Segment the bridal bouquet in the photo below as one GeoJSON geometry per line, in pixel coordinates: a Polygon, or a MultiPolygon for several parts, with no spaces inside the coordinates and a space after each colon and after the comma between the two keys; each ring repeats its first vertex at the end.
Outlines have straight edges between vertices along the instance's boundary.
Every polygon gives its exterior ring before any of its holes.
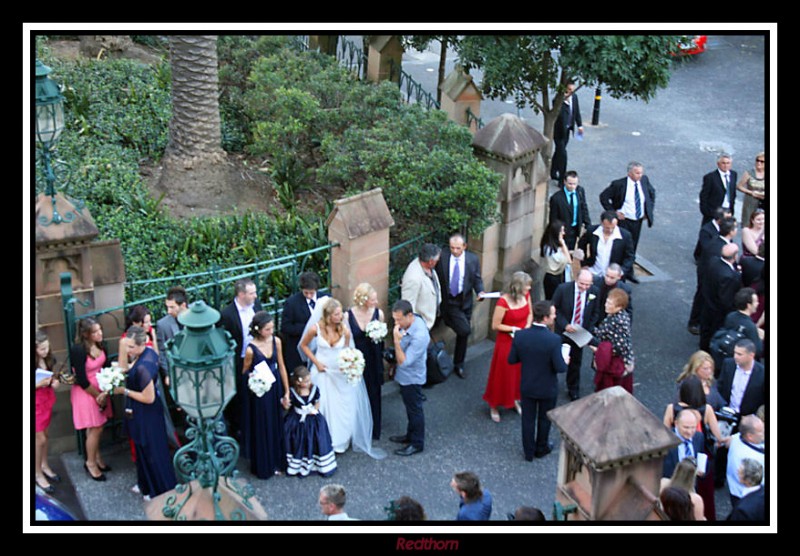
{"type": "Polygon", "coordinates": [[[270,390],[272,385],[276,380],[271,370],[265,361],[262,361],[255,366],[248,379],[248,387],[257,397],[261,397],[270,390]]]}
{"type": "Polygon", "coordinates": [[[112,393],[113,389],[124,384],[125,380],[125,375],[119,366],[115,365],[111,367],[102,368],[96,375],[99,387],[103,392],[112,393]]]}
{"type": "Polygon", "coordinates": [[[353,348],[344,348],[341,352],[338,359],[339,369],[346,375],[348,383],[355,386],[362,378],[365,366],[365,361],[363,355],[360,350],[353,348]]]}
{"type": "Polygon", "coordinates": [[[386,336],[388,331],[386,323],[376,320],[372,320],[367,324],[365,332],[368,337],[376,344],[381,342],[386,336]]]}

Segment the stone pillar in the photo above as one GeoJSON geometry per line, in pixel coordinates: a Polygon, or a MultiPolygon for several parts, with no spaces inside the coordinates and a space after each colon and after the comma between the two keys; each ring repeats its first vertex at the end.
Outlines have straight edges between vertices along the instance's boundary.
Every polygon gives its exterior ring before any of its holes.
{"type": "Polygon", "coordinates": [[[358,283],[367,282],[373,286],[378,294],[379,305],[388,313],[389,267],[389,251],[390,247],[389,230],[394,221],[380,188],[335,201],[333,210],[326,221],[329,242],[340,244],[332,249],[331,262],[331,294],[347,308],[352,305],[352,295],[358,283]]]}
{"type": "Polygon", "coordinates": [[[322,53],[330,55],[335,55],[336,53],[338,39],[338,35],[309,35],[309,49],[314,50],[318,50],[322,53]]]}
{"type": "MultiPolygon", "coordinates": [[[[76,312],[79,314],[105,307],[123,306],[125,273],[119,242],[115,240],[102,242],[94,241],[99,233],[89,212],[77,207],[60,193],[55,196],[57,213],[70,220],[57,224],[42,225],[51,220],[54,211],[50,196],[40,194],[36,201],[35,256],[35,321],[37,329],[46,333],[59,365],[67,361],[67,342],[60,285],[60,274],[65,271],[71,274],[74,297],[88,304],[88,309],[76,304],[76,312]]],[[[50,429],[50,448],[53,453],[75,448],[68,388],[59,386],[50,429]]],[[[110,350],[116,353],[116,344],[124,326],[124,316],[120,310],[99,318],[110,350]]]]}
{"type": "Polygon", "coordinates": [[[367,80],[374,82],[378,82],[389,79],[399,84],[399,71],[402,61],[403,49],[398,37],[391,35],[377,35],[370,37],[368,60],[368,67],[367,80]]]}
{"type": "Polygon", "coordinates": [[[468,121],[467,108],[477,119],[480,115],[480,108],[482,97],[481,92],[475,84],[471,75],[467,74],[457,66],[445,79],[441,86],[441,109],[447,113],[450,120],[469,127],[473,134],[477,131],[477,123],[468,121]]]}
{"type": "Polygon", "coordinates": [[[500,290],[506,285],[512,273],[521,269],[531,273],[538,254],[537,247],[547,221],[547,179],[546,166],[542,156],[542,150],[547,143],[547,138],[514,115],[506,113],[492,120],[475,134],[472,145],[476,156],[488,166],[503,176],[497,203],[502,220],[486,230],[479,242],[484,258],[496,256],[497,270],[489,283],[489,276],[484,276],[484,283],[487,289],[500,290]]]}

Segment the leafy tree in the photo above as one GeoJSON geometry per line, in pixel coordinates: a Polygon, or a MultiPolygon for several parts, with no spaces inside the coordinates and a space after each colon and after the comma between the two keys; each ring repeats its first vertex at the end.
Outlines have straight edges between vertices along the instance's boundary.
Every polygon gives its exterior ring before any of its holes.
{"type": "Polygon", "coordinates": [[[436,96],[437,102],[441,103],[441,86],[445,78],[445,70],[446,56],[448,47],[456,45],[460,39],[460,35],[410,35],[408,36],[401,36],[401,41],[403,44],[404,48],[412,47],[420,51],[428,48],[431,41],[436,40],[440,41],[440,56],[438,68],[438,76],[436,96]]]}
{"type": "Polygon", "coordinates": [[[595,86],[602,84],[612,98],[638,98],[646,102],[653,98],[657,90],[666,86],[670,78],[671,52],[675,52],[682,36],[590,35],[499,35],[495,36],[474,35],[465,37],[456,44],[460,61],[466,70],[479,67],[483,73],[482,87],[484,94],[491,98],[502,98],[514,96],[529,104],[537,114],[544,114],[544,135],[552,137],[555,122],[562,106],[567,82],[573,79],[578,86],[595,86]]]}

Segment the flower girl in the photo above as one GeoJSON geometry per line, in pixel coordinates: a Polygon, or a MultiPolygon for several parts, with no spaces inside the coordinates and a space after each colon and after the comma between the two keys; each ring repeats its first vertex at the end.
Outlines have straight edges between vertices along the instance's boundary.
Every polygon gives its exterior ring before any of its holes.
{"type": "Polygon", "coordinates": [[[308,369],[302,365],[295,369],[291,379],[290,398],[291,407],[284,421],[287,449],[287,475],[304,477],[315,471],[324,477],[329,477],[335,472],[337,465],[328,426],[324,416],[319,413],[319,404],[320,392],[312,382],[308,369]]]}

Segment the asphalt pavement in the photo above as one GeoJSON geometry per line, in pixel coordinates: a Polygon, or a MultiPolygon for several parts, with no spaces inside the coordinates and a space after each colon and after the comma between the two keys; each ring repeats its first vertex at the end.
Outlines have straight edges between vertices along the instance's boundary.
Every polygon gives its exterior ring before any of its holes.
{"type": "MultiPolygon", "coordinates": [[[[638,262],[653,275],[634,287],[633,345],[636,353],[635,396],[659,418],[675,392],[675,379],[691,354],[697,349],[698,338],[687,331],[686,326],[695,286],[695,270],[692,254],[700,224],[698,196],[702,176],[715,168],[716,154],[723,150],[732,154],[736,171],[749,169],[756,153],[765,149],[765,41],[761,36],[710,36],[707,53],[676,63],[670,84],[649,103],[602,97],[599,126],[590,126],[595,90],[578,89],[586,136],[583,141],[570,140],[568,169],[576,169],[586,190],[593,222],[600,221],[599,192],[612,180],[625,175],[628,161],[640,161],[657,192],[654,227],[643,229],[638,262]]],[[[392,383],[383,388],[383,436],[376,444],[390,454],[382,462],[350,451],[338,457],[338,470],[332,479],[275,477],[265,481],[251,477],[245,460],[240,462],[241,475],[255,487],[257,496],[272,521],[321,520],[317,502],[319,488],[330,481],[344,484],[348,493],[347,512],[363,520],[386,520],[385,508],[391,499],[407,494],[421,502],[431,521],[452,520],[458,511],[458,499],[448,484],[455,471],[475,471],[494,498],[492,521],[506,521],[506,514],[522,504],[540,507],[549,519],[554,505],[559,441],[555,427],[550,434],[557,447],[551,455],[527,463],[522,456],[519,416],[506,410],[500,423],[491,422],[487,405],[481,400],[494,343],[487,340],[469,348],[465,380],[452,376],[444,383],[425,391],[426,447],[422,453],[409,457],[394,456],[389,436],[405,432],[406,417],[398,391],[392,383]]],[[[113,467],[106,483],[93,483],[83,469],[81,459],[75,452],[63,453],[60,463],[68,481],[58,487],[60,496],[67,498],[71,483],[79,513],[89,521],[144,521],[143,501],[129,489],[135,482],[135,471],[126,443],[103,447],[107,462],[113,467]]],[[[431,91],[435,91],[435,70],[439,55],[435,50],[406,53],[402,66],[431,91]]],[[[484,122],[503,112],[514,112],[540,130],[541,117],[501,100],[484,100],[481,111],[484,122]]],[[[716,493],[718,519],[724,519],[730,509],[726,488],[716,493]]],[[[592,373],[585,355],[581,383],[581,395],[591,394],[592,373]]],[[[562,387],[558,404],[569,403],[562,387]]]]}

